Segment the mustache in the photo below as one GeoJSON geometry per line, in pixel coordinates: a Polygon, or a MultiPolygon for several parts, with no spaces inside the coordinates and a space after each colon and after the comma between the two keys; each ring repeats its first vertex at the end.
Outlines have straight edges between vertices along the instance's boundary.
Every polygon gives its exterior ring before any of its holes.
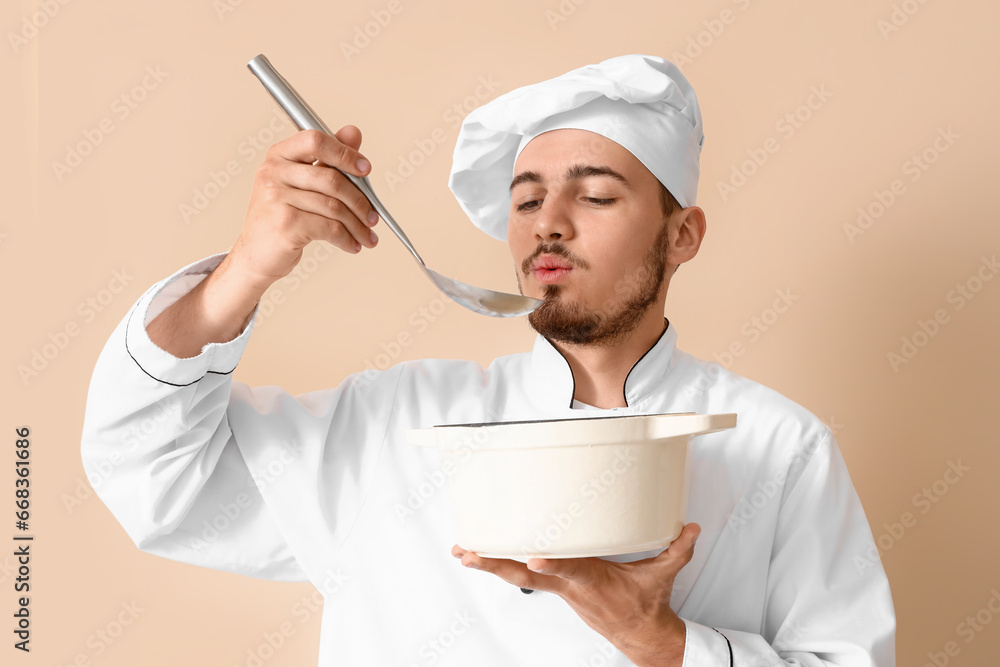
{"type": "Polygon", "coordinates": [[[560,257],[568,261],[571,266],[586,269],[590,268],[587,261],[568,250],[564,245],[559,242],[556,242],[547,244],[543,243],[538,246],[535,251],[522,262],[521,269],[526,276],[529,273],[531,266],[540,255],[547,254],[560,257]]]}

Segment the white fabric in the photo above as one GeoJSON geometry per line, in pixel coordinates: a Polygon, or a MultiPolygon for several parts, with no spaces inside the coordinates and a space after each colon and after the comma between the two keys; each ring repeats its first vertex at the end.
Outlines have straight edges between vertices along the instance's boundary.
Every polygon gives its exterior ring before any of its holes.
{"type": "MultiPolygon", "coordinates": [[[[487,369],[463,360],[422,360],[351,376],[338,386],[293,397],[276,386],[250,388],[231,375],[253,330],[253,320],[234,342],[207,345],[199,356],[181,360],[154,346],[144,330],[148,314],[165,307],[223,259],[218,254],[191,265],[148,290],[116,328],[100,356],[91,383],[82,438],[82,462],[98,493],[139,549],[174,560],[272,580],[312,582],[325,595],[319,665],[400,665],[563,666],[632,664],[555,595],[539,591],[528,595],[493,575],[464,568],[449,553],[455,541],[437,452],[405,444],[404,429],[449,423],[572,416],[573,377],[564,357],[541,336],[531,351],[496,359],[487,369]]],[[[664,412],[738,413],[737,428],[696,438],[692,447],[690,519],[703,527],[693,558],[677,577],[670,604],[687,624],[685,667],[729,665],[728,637],[736,665],[893,665],[895,620],[889,586],[863,510],[832,434],[812,413],[774,391],[678,350],[676,328],[671,322],[659,340],[633,368],[623,389],[628,406],[620,414],[664,412]]],[[[610,558],[621,562],[655,555],[656,551],[610,558]]]]}
{"type": "Polygon", "coordinates": [[[574,70],[553,79],[515,89],[472,111],[463,121],[455,147],[449,185],[461,207],[476,226],[498,240],[506,240],[511,184],[516,158],[531,139],[547,131],[566,128],[587,130],[611,139],[628,150],[668,189],[682,207],[695,205],[700,171],[699,160],[704,137],[701,113],[693,87],[674,64],[660,57],[635,54],[620,56],[574,70]]]}

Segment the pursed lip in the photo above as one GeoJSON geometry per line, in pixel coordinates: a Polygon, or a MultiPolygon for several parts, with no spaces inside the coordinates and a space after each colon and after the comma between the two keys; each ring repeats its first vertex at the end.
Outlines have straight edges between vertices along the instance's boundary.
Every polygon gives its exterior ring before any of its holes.
{"type": "Polygon", "coordinates": [[[573,269],[572,264],[564,259],[551,255],[542,255],[535,260],[532,264],[531,273],[538,281],[544,284],[553,284],[565,278],[573,269]]]}
{"type": "Polygon", "coordinates": [[[547,270],[572,269],[572,265],[567,261],[561,258],[551,255],[541,255],[532,263],[532,271],[547,270]]]}

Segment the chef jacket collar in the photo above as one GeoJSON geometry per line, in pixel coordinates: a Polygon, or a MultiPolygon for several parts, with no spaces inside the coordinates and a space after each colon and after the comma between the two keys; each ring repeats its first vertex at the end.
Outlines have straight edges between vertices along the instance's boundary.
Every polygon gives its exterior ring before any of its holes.
{"type": "MultiPolygon", "coordinates": [[[[569,362],[550,340],[538,334],[531,355],[529,376],[530,388],[536,396],[539,405],[556,410],[571,408],[575,389],[575,382],[569,362]]],[[[638,359],[627,375],[622,389],[627,407],[634,407],[653,392],[660,385],[672,366],[673,353],[676,347],[677,335],[675,327],[665,318],[666,328],[650,349],[638,359]]]]}

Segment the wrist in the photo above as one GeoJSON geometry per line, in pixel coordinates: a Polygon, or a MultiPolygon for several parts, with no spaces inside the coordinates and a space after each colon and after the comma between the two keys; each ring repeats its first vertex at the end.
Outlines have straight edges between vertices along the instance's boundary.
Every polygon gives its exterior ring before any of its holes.
{"type": "Polygon", "coordinates": [[[628,651],[623,651],[637,667],[682,667],[686,644],[686,626],[680,617],[675,615],[657,627],[656,631],[647,637],[645,641],[639,642],[628,651]]]}
{"type": "Polygon", "coordinates": [[[229,259],[233,255],[227,255],[220,263],[191,293],[197,305],[198,319],[206,328],[206,332],[210,334],[211,342],[227,342],[237,337],[245,329],[260,299],[272,281],[263,280],[245,271],[237,261],[229,259]]]}
{"type": "Polygon", "coordinates": [[[243,303],[251,302],[255,304],[278,278],[261,275],[252,270],[237,250],[233,248],[205,280],[211,279],[218,286],[219,290],[227,292],[231,300],[234,295],[243,303]]]}

